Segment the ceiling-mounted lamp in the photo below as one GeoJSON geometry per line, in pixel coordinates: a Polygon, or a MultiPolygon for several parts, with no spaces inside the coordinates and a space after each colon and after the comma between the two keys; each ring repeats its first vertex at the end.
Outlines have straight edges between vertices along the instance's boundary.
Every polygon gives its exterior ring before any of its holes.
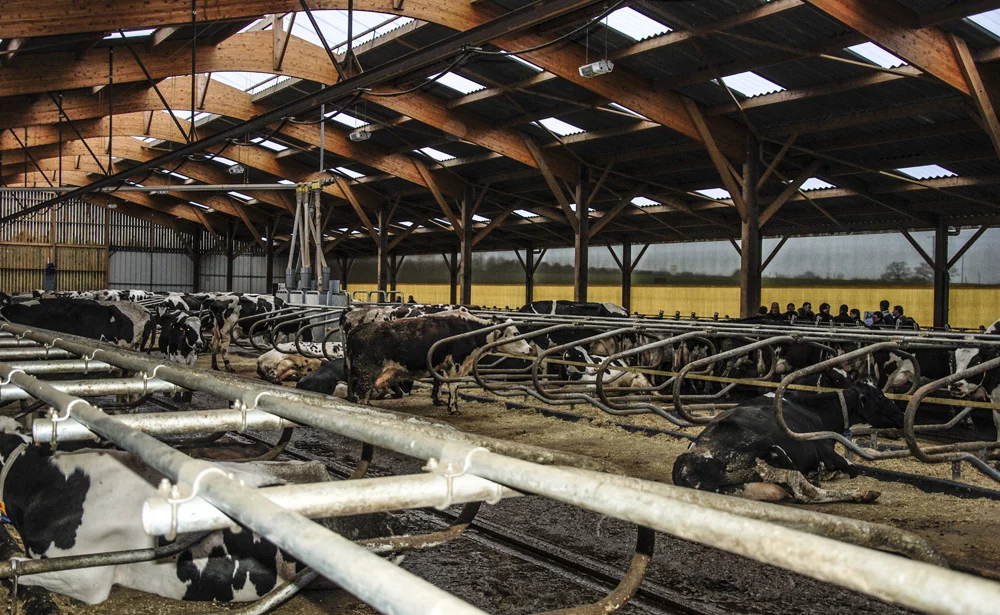
{"type": "Polygon", "coordinates": [[[371,138],[371,133],[365,126],[349,133],[349,139],[353,142],[362,142],[367,140],[371,138]]]}
{"type": "Polygon", "coordinates": [[[228,168],[228,173],[232,175],[240,175],[246,172],[246,167],[243,165],[238,163],[233,165],[228,168]]]}
{"type": "Polygon", "coordinates": [[[613,71],[614,63],[609,60],[604,59],[580,66],[578,70],[581,77],[587,78],[591,78],[610,73],[613,71]]]}

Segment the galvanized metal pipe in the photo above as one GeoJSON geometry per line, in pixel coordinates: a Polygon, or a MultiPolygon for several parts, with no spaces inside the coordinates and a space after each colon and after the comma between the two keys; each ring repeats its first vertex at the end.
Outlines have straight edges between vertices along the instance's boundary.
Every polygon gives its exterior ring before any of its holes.
{"type": "Polygon", "coordinates": [[[105,373],[117,370],[115,366],[105,362],[96,360],[88,361],[81,359],[68,359],[64,360],[10,361],[6,364],[13,369],[17,369],[33,375],[44,375],[62,373],[105,373]]]}
{"type": "Polygon", "coordinates": [[[11,337],[0,338],[0,349],[3,349],[15,347],[37,347],[41,345],[39,343],[28,340],[18,339],[11,337]]]}
{"type": "Polygon", "coordinates": [[[6,348],[0,349],[0,361],[30,360],[39,359],[64,359],[75,358],[77,355],[58,348],[27,347],[21,348],[6,348]]]}
{"type": "Polygon", "coordinates": [[[474,607],[294,512],[283,509],[254,491],[241,485],[217,465],[188,457],[169,446],[127,426],[84,401],[57,390],[48,384],[25,374],[12,373],[8,366],[0,364],[0,377],[10,377],[19,387],[77,419],[91,430],[137,456],[151,467],[190,489],[198,489],[197,493],[233,518],[299,559],[362,600],[383,612],[417,615],[443,613],[479,615],[484,612],[474,607]]]}
{"type": "MultiPolygon", "coordinates": [[[[245,431],[246,429],[275,430],[297,426],[292,422],[259,410],[218,409],[180,412],[146,413],[133,415],[121,415],[117,417],[123,424],[149,435],[163,435],[229,431],[245,431]]],[[[44,418],[35,420],[32,427],[33,437],[36,442],[58,442],[88,440],[98,440],[99,436],[75,419],[71,418],[56,422],[44,418]]]]}
{"type": "MultiPolygon", "coordinates": [[[[175,393],[182,389],[176,385],[158,378],[153,378],[146,381],[133,378],[116,378],[114,379],[62,381],[55,381],[48,383],[55,389],[68,394],[88,397],[112,395],[141,395],[149,393],[175,393]]],[[[35,397],[13,382],[9,384],[0,386],[0,402],[6,402],[31,399],[35,397]]]]}
{"type": "MultiPolygon", "coordinates": [[[[144,193],[191,192],[222,191],[247,191],[254,190],[265,191],[292,190],[296,189],[296,184],[264,183],[262,184],[186,184],[154,185],[145,186],[133,185],[111,186],[98,189],[94,192],[119,193],[129,192],[144,193]]],[[[10,192],[62,193],[77,190],[76,186],[16,187],[2,186],[0,190],[0,194],[10,192]]]]}
{"type": "MultiPolygon", "coordinates": [[[[472,475],[457,476],[449,479],[437,474],[412,475],[278,486],[258,489],[258,493],[275,504],[309,518],[323,518],[406,509],[432,507],[443,509],[451,505],[480,501],[492,503],[521,494],[495,483],[472,475]]],[[[169,534],[176,514],[176,530],[181,533],[223,529],[234,527],[233,519],[200,497],[178,505],[175,512],[165,497],[156,496],[146,500],[142,512],[143,526],[148,534],[160,536],[169,534]]]]}
{"type": "MultiPolygon", "coordinates": [[[[893,602],[934,613],[959,615],[992,613],[1000,599],[1000,584],[747,518],[580,475],[570,470],[522,461],[461,442],[448,442],[440,436],[405,428],[403,423],[377,419],[378,412],[360,409],[337,399],[309,400],[307,396],[263,386],[249,392],[243,383],[179,365],[163,366],[160,375],[192,388],[232,398],[244,398],[247,403],[299,423],[309,424],[414,457],[439,460],[436,465],[455,475],[472,474],[511,488],[543,496],[728,551],[893,602]]],[[[275,505],[241,499],[242,491],[215,473],[202,479],[203,497],[214,504],[237,502],[252,509],[219,507],[230,516],[259,531],[275,505]]],[[[114,440],[131,445],[138,436],[114,420],[88,407],[87,425],[102,435],[115,434],[114,440]]],[[[194,467],[177,462],[176,451],[154,448],[142,456],[149,463],[191,480],[194,467]]],[[[148,369],[156,363],[136,354],[109,350],[106,360],[130,369],[148,369]]],[[[282,546],[299,538],[283,525],[267,536],[282,546]]],[[[60,346],[77,351],[83,343],[75,338],[58,341],[60,346]]],[[[32,338],[48,342],[52,335],[33,331],[32,338]]],[[[308,562],[323,555],[294,541],[310,554],[308,562]]],[[[373,602],[347,585],[340,583],[364,600],[373,602]]],[[[387,603],[385,597],[378,597],[376,608],[387,603]]],[[[407,602],[420,603],[420,597],[413,595],[407,602]]]]}

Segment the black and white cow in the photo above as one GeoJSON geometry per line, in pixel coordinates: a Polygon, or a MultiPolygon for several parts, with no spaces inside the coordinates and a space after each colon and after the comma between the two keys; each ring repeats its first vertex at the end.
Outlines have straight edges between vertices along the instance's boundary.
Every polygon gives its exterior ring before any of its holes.
{"type": "MultiPolygon", "coordinates": [[[[585,348],[575,347],[563,352],[563,359],[568,362],[564,367],[563,379],[571,381],[576,384],[588,384],[597,382],[597,374],[599,367],[608,357],[599,355],[591,355],[585,348]]],[[[650,388],[653,386],[645,374],[625,369],[614,369],[631,367],[625,359],[616,359],[610,365],[602,379],[604,387],[633,388],[650,388]]]]}
{"type": "MultiPolygon", "coordinates": [[[[140,513],[147,498],[157,494],[157,486],[163,477],[126,452],[88,449],[53,452],[40,446],[27,446],[18,457],[11,459],[12,452],[31,439],[14,431],[18,425],[11,418],[0,418],[0,462],[10,464],[2,494],[8,518],[21,537],[28,555],[34,559],[156,547],[158,539],[145,533],[140,513]]],[[[302,565],[253,532],[241,529],[215,532],[170,560],[88,568],[20,577],[20,584],[40,586],[89,604],[98,604],[107,599],[113,584],[169,598],[196,601],[242,602],[257,600],[301,570],[302,565]]],[[[251,488],[287,484],[290,476],[300,477],[294,482],[316,482],[330,479],[319,462],[266,463],[218,464],[251,488]]],[[[393,534],[399,530],[392,518],[384,514],[331,519],[332,529],[357,540],[393,534]]]]}
{"type": "Polygon", "coordinates": [[[134,324],[117,307],[99,304],[97,301],[65,299],[44,299],[36,303],[16,303],[0,308],[0,316],[14,323],[37,327],[109,342],[130,347],[135,339],[134,324]]]}
{"type": "MultiPolygon", "coordinates": [[[[956,397],[973,401],[988,401],[995,404],[1000,403],[1000,369],[991,369],[977,376],[967,378],[957,381],[951,385],[950,390],[951,394],[956,397]]],[[[1000,349],[994,348],[960,348],[955,351],[955,367],[956,373],[979,365],[1000,356],[1000,349]]],[[[997,430],[997,441],[1000,441],[1000,409],[992,411],[993,420],[997,430]]],[[[985,331],[989,334],[1000,334],[1000,319],[985,331]]]]}
{"type": "Polygon", "coordinates": [[[107,306],[117,310],[132,323],[133,337],[131,344],[133,348],[141,351],[152,347],[154,341],[156,329],[156,319],[150,311],[141,305],[129,302],[98,302],[99,304],[107,306]]]}
{"type": "MultiPolygon", "coordinates": [[[[465,314],[444,313],[423,318],[411,318],[363,324],[352,330],[347,339],[345,354],[351,397],[366,405],[377,390],[399,380],[411,380],[428,375],[431,368],[450,377],[464,377],[472,370],[471,356],[477,348],[491,342],[512,338],[520,333],[509,319],[505,328],[460,339],[440,345],[428,366],[427,354],[437,341],[458,335],[482,330],[496,323],[465,314]]],[[[521,340],[500,346],[500,352],[528,356],[534,354],[534,347],[521,340]]],[[[457,383],[449,383],[449,411],[455,414],[458,410],[457,383]]]]}
{"type": "MultiPolygon", "coordinates": [[[[675,485],[738,495],[752,499],[777,501],[790,497],[800,503],[850,502],[872,502],[879,496],[879,492],[855,489],[825,490],[810,483],[804,475],[813,473],[842,472],[854,478],[858,470],[836,452],[833,440],[800,441],[788,437],[777,422],[774,406],[774,393],[748,401],[716,417],[699,435],[688,450],[675,460],[672,477],[675,485]]],[[[823,431],[843,433],[849,425],[868,423],[874,427],[902,428],[904,413],[876,387],[862,383],[853,384],[832,373],[830,378],[846,386],[843,392],[848,425],[844,424],[844,413],[838,393],[812,393],[786,392],[782,413],[788,425],[796,433],[823,431]]]]}
{"type": "Polygon", "coordinates": [[[212,358],[212,368],[218,370],[217,356],[221,353],[225,369],[230,372],[234,371],[229,360],[229,348],[231,344],[245,337],[245,331],[249,331],[253,324],[268,314],[285,306],[282,300],[271,295],[233,294],[208,300],[208,309],[211,315],[213,337],[211,346],[212,358]]]}
{"type": "Polygon", "coordinates": [[[460,311],[468,313],[468,309],[464,306],[449,304],[405,304],[398,306],[377,306],[363,305],[350,307],[341,314],[339,321],[340,330],[345,340],[352,330],[358,326],[367,323],[382,322],[400,319],[418,317],[445,312],[453,312],[460,311]]]}
{"type": "Polygon", "coordinates": [[[347,381],[344,358],[337,358],[323,363],[316,371],[300,379],[295,388],[316,392],[341,398],[347,398],[347,381]]]}
{"type": "Polygon", "coordinates": [[[554,315],[567,315],[601,317],[628,317],[628,312],[621,306],[606,302],[576,302],[565,300],[534,301],[523,306],[518,310],[520,313],[554,315]]]}
{"type": "Polygon", "coordinates": [[[161,318],[161,331],[159,339],[159,349],[172,362],[190,365],[194,365],[200,352],[204,347],[201,331],[202,324],[200,318],[179,310],[166,312],[161,318]]]}

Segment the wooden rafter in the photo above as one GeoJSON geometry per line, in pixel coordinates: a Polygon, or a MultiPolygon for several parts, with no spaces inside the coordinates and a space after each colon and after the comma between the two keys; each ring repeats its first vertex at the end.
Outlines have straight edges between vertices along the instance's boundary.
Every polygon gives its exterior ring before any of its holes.
{"type": "Polygon", "coordinates": [[[555,197],[566,219],[575,231],[580,225],[575,213],[570,206],[569,199],[561,186],[558,179],[554,174],[544,154],[531,137],[524,135],[523,140],[534,159],[539,170],[552,193],[555,197]]]}
{"type": "Polygon", "coordinates": [[[816,173],[823,163],[821,160],[814,160],[798,174],[792,182],[788,184],[785,188],[766,208],[759,216],[759,224],[763,226],[780,210],[782,206],[798,193],[799,190],[806,181],[816,173]]]}
{"type": "Polygon", "coordinates": [[[733,175],[730,164],[718,145],[697,104],[685,97],[684,104],[694,124],[701,136],[704,144],[725,188],[730,194],[736,208],[742,219],[747,217],[747,209],[742,197],[742,192],[733,175]]]}
{"type": "Polygon", "coordinates": [[[948,34],[949,39],[963,75],[970,88],[971,96],[976,109],[990,139],[997,157],[1000,158],[1000,124],[990,94],[985,86],[966,42],[954,34],[948,34]]]}
{"type": "Polygon", "coordinates": [[[413,164],[423,178],[431,192],[435,200],[451,224],[456,233],[461,233],[462,229],[462,225],[454,212],[451,208],[437,183],[435,178],[423,162],[418,160],[414,160],[413,164]]]}
{"type": "Polygon", "coordinates": [[[373,240],[377,243],[379,239],[378,233],[354,192],[354,187],[343,178],[339,176],[335,176],[336,184],[345,195],[350,204],[373,240]]]}

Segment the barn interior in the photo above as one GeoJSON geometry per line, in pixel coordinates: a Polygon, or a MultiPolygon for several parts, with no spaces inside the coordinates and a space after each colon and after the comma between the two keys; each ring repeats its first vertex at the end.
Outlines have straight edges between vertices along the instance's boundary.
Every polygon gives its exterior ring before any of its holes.
{"type": "MultiPolygon", "coordinates": [[[[994,326],[1000,284],[969,283],[955,271],[972,254],[984,271],[995,261],[1000,183],[1000,0],[347,0],[39,2],[0,1],[0,290],[7,294],[132,289],[160,292],[134,301],[155,313],[166,293],[276,295],[289,305],[264,318],[264,329],[294,320],[292,351],[314,366],[334,358],[329,347],[304,349],[304,333],[329,344],[346,305],[418,303],[475,306],[476,317],[508,319],[534,344],[542,328],[576,328],[603,341],[633,328],[642,351],[692,349],[684,364],[582,363],[557,352],[506,372],[480,354],[451,393],[462,413],[431,403],[430,384],[448,389],[449,374],[433,370],[403,399],[377,399],[369,409],[261,381],[260,358],[280,347],[273,333],[233,340],[234,375],[213,372],[215,353],[186,366],[14,322],[0,324],[0,413],[33,418],[39,443],[97,437],[141,457],[162,453],[157,469],[175,483],[164,510],[196,496],[287,550],[347,592],[325,587],[245,613],[552,613],[991,612],[999,596],[1000,552],[990,521],[1000,501],[996,397],[949,394],[954,383],[985,382],[1000,368],[994,326]],[[670,469],[711,419],[738,403],[843,365],[836,353],[870,357],[887,349],[913,361],[919,351],[951,352],[951,370],[939,376],[918,365],[903,388],[883,390],[908,421],[899,427],[823,430],[861,470],[850,486],[879,495],[877,503],[762,505],[758,510],[677,495],[670,469]],[[366,547],[413,550],[398,569],[368,559],[325,535],[319,540],[341,560],[310,549],[305,518],[283,529],[247,511],[250,494],[232,492],[193,465],[134,436],[202,433],[210,423],[220,435],[209,457],[320,461],[333,476],[371,482],[428,475],[444,477],[407,501],[374,495],[358,512],[395,510],[418,540],[366,547]],[[794,246],[881,244],[900,239],[925,277],[853,276],[822,286],[767,277],[794,246]],[[920,325],[879,331],[741,323],[772,302],[819,300],[866,308],[891,295],[920,325]],[[671,255],[722,245],[733,275],[684,281],[669,269],[671,255]],[[805,373],[775,375],[779,346],[791,340],[825,350],[805,373]],[[557,315],[555,300],[622,306],[625,317],[557,315]],[[714,371],[725,351],[769,365],[751,378],[714,371]],[[551,313],[519,314],[504,310],[551,299],[551,313]],[[544,362],[583,369],[583,382],[541,368],[544,362]],[[644,374],[647,389],[625,390],[620,375],[644,374]],[[368,579],[343,567],[355,557],[373,567],[368,579]],[[599,471],[609,490],[603,498],[586,499],[599,471]],[[979,350],[982,362],[954,364],[957,350],[979,350]],[[878,535],[880,551],[847,536],[878,535]],[[538,272],[557,258],[562,278],[538,272]],[[734,516],[753,538],[741,542],[734,516]],[[760,351],[734,350],[733,339],[760,351]],[[477,449],[493,456],[474,464],[477,449]]],[[[241,612],[234,607],[171,600],[120,587],[98,607],[53,593],[50,613],[241,612]]],[[[227,333],[218,320],[202,329],[206,350],[227,333]]],[[[305,575],[283,588],[289,597],[313,579],[305,575]]],[[[0,566],[0,578],[18,578],[17,566],[0,566]]],[[[2,595],[17,604],[17,581],[2,595]]]]}

